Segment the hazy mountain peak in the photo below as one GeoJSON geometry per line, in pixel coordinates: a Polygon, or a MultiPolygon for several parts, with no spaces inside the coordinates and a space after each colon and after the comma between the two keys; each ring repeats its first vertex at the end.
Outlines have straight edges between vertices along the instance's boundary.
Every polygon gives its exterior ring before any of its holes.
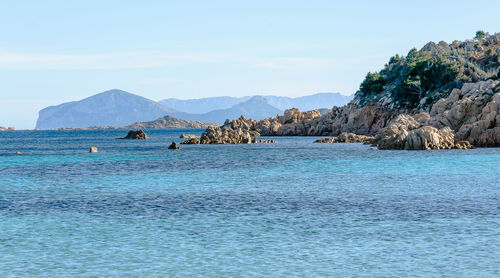
{"type": "Polygon", "coordinates": [[[91,126],[125,126],[134,122],[147,121],[153,120],[162,117],[166,114],[176,112],[176,110],[169,108],[151,100],[119,89],[113,89],[89,97],[81,100],[65,103],[55,106],[51,106],[41,110],[37,121],[36,128],[40,129],[67,128],[85,128],[91,126]]]}

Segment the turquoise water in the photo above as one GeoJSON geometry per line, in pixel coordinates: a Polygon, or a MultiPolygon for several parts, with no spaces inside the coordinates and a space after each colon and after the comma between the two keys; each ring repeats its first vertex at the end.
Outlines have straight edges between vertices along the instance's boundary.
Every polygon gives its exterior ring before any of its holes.
{"type": "Polygon", "coordinates": [[[313,144],[313,137],[278,137],[275,144],[245,145],[188,145],[178,152],[166,149],[185,130],[147,132],[151,139],[146,141],[115,140],[126,131],[76,131],[0,132],[0,276],[89,277],[271,277],[363,276],[368,277],[500,277],[500,148],[432,151],[382,151],[360,144],[313,144]],[[89,146],[97,146],[100,153],[88,154],[89,146]]]}

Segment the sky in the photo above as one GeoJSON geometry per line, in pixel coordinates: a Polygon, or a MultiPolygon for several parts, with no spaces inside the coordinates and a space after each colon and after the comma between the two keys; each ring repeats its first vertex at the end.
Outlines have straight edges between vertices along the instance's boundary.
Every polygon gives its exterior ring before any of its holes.
{"type": "Polygon", "coordinates": [[[34,128],[39,111],[47,106],[78,100],[111,89],[117,88],[155,100],[170,98],[186,99],[216,96],[275,95],[296,97],[321,92],[339,92],[346,95],[355,93],[367,72],[380,70],[392,55],[406,53],[413,47],[420,48],[429,41],[447,41],[471,39],[478,29],[492,33],[500,32],[498,16],[500,1],[429,1],[425,0],[413,1],[291,1],[216,1],[102,1],[15,1],[3,0],[0,11],[0,126],[13,126],[19,129],[34,128]]]}

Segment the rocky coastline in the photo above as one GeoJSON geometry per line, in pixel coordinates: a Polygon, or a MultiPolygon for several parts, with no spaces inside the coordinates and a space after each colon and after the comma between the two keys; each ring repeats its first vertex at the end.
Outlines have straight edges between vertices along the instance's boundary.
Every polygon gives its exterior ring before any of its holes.
{"type": "Polygon", "coordinates": [[[234,121],[227,120],[221,127],[210,127],[203,133],[199,142],[203,144],[241,144],[251,143],[256,134],[260,136],[331,136],[331,138],[321,139],[317,142],[334,143],[344,142],[349,143],[358,142],[375,145],[380,149],[400,149],[417,150],[483,147],[500,147],[500,81],[494,80],[487,80],[474,83],[466,83],[459,89],[453,89],[449,96],[441,99],[427,109],[403,110],[389,110],[378,104],[371,103],[357,109],[353,103],[343,107],[334,107],[330,113],[321,116],[317,110],[301,112],[296,109],[286,110],[283,116],[256,121],[242,116],[234,121]]]}
{"type": "Polygon", "coordinates": [[[405,57],[394,56],[380,73],[369,73],[350,103],[342,107],[333,107],[330,112],[322,115],[318,110],[302,112],[295,108],[287,110],[281,115],[257,121],[242,116],[235,120],[227,120],[221,127],[208,127],[199,140],[201,144],[246,144],[256,140],[255,134],[262,136],[330,136],[316,141],[320,143],[360,142],[373,145],[380,149],[426,150],[437,149],[466,149],[476,147],[500,147],[500,33],[471,41],[447,43],[429,43],[419,51],[413,50],[405,57]]]}

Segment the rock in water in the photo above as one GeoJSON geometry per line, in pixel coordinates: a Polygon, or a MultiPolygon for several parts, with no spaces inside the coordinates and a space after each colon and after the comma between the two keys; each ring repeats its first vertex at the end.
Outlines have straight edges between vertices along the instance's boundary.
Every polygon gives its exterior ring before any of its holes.
{"type": "Polygon", "coordinates": [[[470,142],[468,141],[457,141],[459,142],[455,142],[455,148],[458,149],[470,149],[474,147],[470,144],[470,142]]]}
{"type": "Polygon", "coordinates": [[[450,149],[454,147],[454,134],[450,128],[446,127],[440,130],[430,126],[425,126],[420,128],[410,131],[407,136],[405,140],[404,149],[409,150],[419,150],[446,149],[450,149]]]}
{"type": "Polygon", "coordinates": [[[332,138],[323,138],[315,140],[314,143],[335,143],[336,141],[334,137],[330,137],[332,138]]]}
{"type": "Polygon", "coordinates": [[[196,138],[193,138],[189,139],[185,141],[180,143],[181,144],[200,144],[200,141],[196,138]]]}
{"type": "Polygon", "coordinates": [[[172,149],[177,150],[181,149],[177,144],[176,142],[172,142],[172,143],[168,148],[168,149],[172,149]]]}
{"type": "Polygon", "coordinates": [[[374,141],[374,137],[372,136],[360,135],[352,133],[346,132],[342,132],[337,138],[336,142],[347,143],[361,143],[370,144],[374,141]]]}
{"type": "Polygon", "coordinates": [[[144,140],[148,138],[146,134],[141,130],[132,130],[128,132],[127,136],[119,139],[139,139],[144,140]]]}
{"type": "Polygon", "coordinates": [[[198,138],[199,136],[192,134],[184,134],[184,133],[180,135],[180,138],[184,139],[188,139],[192,138],[190,139],[194,138],[198,138]]]}
{"type": "Polygon", "coordinates": [[[97,153],[98,152],[98,148],[96,147],[90,147],[89,153],[97,153]]]}
{"type": "Polygon", "coordinates": [[[251,135],[248,131],[241,128],[233,129],[229,126],[224,126],[215,128],[211,127],[207,128],[205,132],[201,135],[200,142],[202,144],[252,144],[252,139],[251,135]]]}

